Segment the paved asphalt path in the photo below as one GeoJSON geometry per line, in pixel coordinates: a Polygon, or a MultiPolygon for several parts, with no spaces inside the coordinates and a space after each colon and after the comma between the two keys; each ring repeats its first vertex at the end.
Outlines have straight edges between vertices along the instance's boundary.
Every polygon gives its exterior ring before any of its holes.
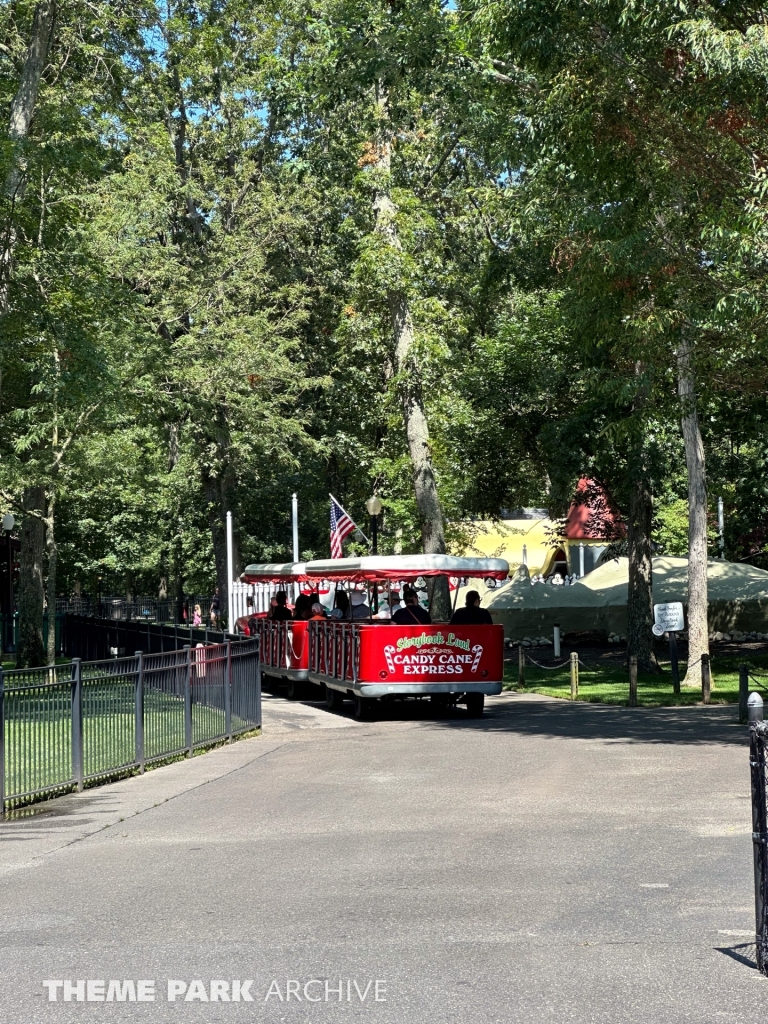
{"type": "Polygon", "coordinates": [[[402,707],[381,722],[360,724],[320,706],[264,697],[264,736],[56,802],[40,813],[0,825],[0,1023],[70,1022],[374,1022],[378,1024],[431,1024],[435,1022],[764,1023],[768,1012],[768,981],[753,969],[753,896],[748,757],[744,728],[734,724],[734,708],[611,709],[518,695],[493,698],[483,720],[470,721],[458,710],[442,720],[429,717],[428,707],[402,707]],[[154,980],[155,1002],[61,1002],[48,1002],[43,980],[154,980]],[[185,982],[249,980],[253,1002],[167,1001],[167,979],[185,982]]]}

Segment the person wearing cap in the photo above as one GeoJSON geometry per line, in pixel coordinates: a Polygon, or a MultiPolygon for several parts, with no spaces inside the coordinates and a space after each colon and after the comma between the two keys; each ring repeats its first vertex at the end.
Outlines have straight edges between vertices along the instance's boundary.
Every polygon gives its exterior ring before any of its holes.
{"type": "Polygon", "coordinates": [[[358,590],[353,590],[350,596],[351,608],[351,616],[352,620],[368,619],[370,616],[370,609],[366,602],[364,593],[358,590]]]}
{"type": "Polygon", "coordinates": [[[491,616],[487,609],[480,607],[480,594],[476,591],[472,590],[466,594],[465,603],[465,607],[456,610],[451,617],[450,624],[463,625],[486,624],[492,625],[493,621],[491,616]]]}
{"type": "Polygon", "coordinates": [[[387,598],[380,607],[377,617],[380,621],[391,621],[394,614],[400,607],[400,596],[398,592],[394,591],[389,593],[387,598]]]}
{"type": "Polygon", "coordinates": [[[398,609],[392,616],[392,620],[395,624],[402,625],[426,625],[432,622],[429,612],[419,604],[417,592],[409,587],[405,587],[403,595],[405,606],[398,609]]]}
{"type": "Polygon", "coordinates": [[[310,621],[322,620],[326,620],[326,612],[324,606],[318,601],[314,601],[311,607],[311,613],[310,621]]]}

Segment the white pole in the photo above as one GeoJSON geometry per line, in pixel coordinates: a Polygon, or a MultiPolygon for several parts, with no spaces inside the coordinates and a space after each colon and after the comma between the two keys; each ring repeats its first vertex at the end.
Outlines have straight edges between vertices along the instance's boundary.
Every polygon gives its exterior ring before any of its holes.
{"type": "Polygon", "coordinates": [[[583,578],[585,574],[585,565],[584,546],[583,542],[580,542],[579,547],[579,574],[580,578],[583,578]]]}
{"type": "Polygon", "coordinates": [[[528,563],[527,549],[527,545],[523,543],[522,550],[522,564],[527,567],[528,563]]]}
{"type": "Polygon", "coordinates": [[[234,574],[233,561],[233,533],[232,514],[229,510],[226,515],[227,570],[227,576],[228,580],[227,589],[227,608],[228,612],[227,627],[229,632],[234,632],[234,622],[233,618],[234,604],[234,583],[233,578],[234,574]]]}
{"type": "Polygon", "coordinates": [[[720,556],[721,560],[724,560],[724,504],[722,496],[718,498],[718,520],[719,540],[720,556]]]}
{"type": "Polygon", "coordinates": [[[292,518],[293,540],[293,561],[297,563],[300,559],[299,552],[298,517],[298,498],[296,492],[292,496],[292,518]]]}

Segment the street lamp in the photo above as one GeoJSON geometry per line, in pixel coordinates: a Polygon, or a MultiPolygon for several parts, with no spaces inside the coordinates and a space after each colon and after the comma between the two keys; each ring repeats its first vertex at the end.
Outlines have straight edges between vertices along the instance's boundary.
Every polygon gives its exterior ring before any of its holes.
{"type": "Polygon", "coordinates": [[[15,527],[15,519],[12,514],[8,513],[2,517],[2,527],[6,535],[6,554],[8,581],[7,588],[7,604],[8,614],[4,647],[7,653],[15,652],[14,620],[13,603],[13,565],[11,533],[15,527]]]}
{"type": "Polygon", "coordinates": [[[377,539],[378,525],[377,518],[383,508],[382,503],[378,496],[374,495],[366,501],[366,508],[370,517],[371,541],[371,554],[374,555],[378,554],[377,545],[377,539]]]}
{"type": "MultiPolygon", "coordinates": [[[[377,544],[378,538],[378,522],[377,517],[381,513],[383,506],[381,501],[378,496],[374,495],[366,501],[366,508],[369,514],[370,520],[371,542],[371,555],[378,555],[378,550],[377,544]]],[[[373,612],[377,615],[379,606],[378,601],[378,589],[375,583],[373,589],[373,612]]]]}

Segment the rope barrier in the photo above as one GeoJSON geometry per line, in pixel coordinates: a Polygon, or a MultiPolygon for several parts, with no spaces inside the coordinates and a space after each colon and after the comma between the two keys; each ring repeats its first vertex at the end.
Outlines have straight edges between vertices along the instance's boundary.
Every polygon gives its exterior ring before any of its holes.
{"type": "MultiPolygon", "coordinates": [[[[570,660],[561,662],[560,664],[551,666],[543,665],[534,660],[528,653],[524,651],[524,657],[532,664],[539,668],[546,670],[558,670],[566,666],[570,666],[570,660]]],[[[588,666],[578,658],[578,663],[580,667],[587,669],[588,666]]]]}
{"type": "Polygon", "coordinates": [[[759,682],[757,678],[753,675],[751,671],[748,670],[748,677],[756,684],[757,688],[764,692],[768,693],[768,688],[764,685],[759,682]]]}

